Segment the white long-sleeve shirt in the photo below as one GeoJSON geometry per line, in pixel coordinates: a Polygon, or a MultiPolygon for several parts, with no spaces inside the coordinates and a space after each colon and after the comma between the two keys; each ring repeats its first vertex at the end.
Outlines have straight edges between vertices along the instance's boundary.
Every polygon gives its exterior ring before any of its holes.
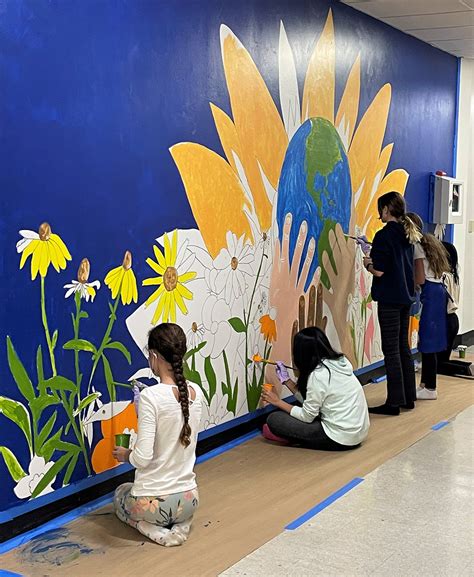
{"type": "Polygon", "coordinates": [[[134,482],[131,494],[135,496],[158,496],[193,490],[196,486],[195,474],[193,470],[195,462],[195,452],[201,416],[203,395],[199,387],[192,387],[196,394],[195,400],[189,400],[189,424],[191,428],[191,444],[186,448],[180,443],[179,436],[184,422],[180,404],[175,397],[173,391],[174,385],[159,383],[143,390],[140,395],[138,415],[138,437],[134,448],[130,455],[129,461],[136,469],[134,482]]]}
{"type": "Polygon", "coordinates": [[[342,445],[351,446],[361,443],[367,436],[370,424],[367,404],[361,384],[354,374],[352,364],[343,356],[340,360],[324,360],[325,366],[320,366],[311,373],[308,379],[306,400],[298,393],[294,396],[302,403],[302,407],[292,407],[290,415],[304,422],[311,423],[319,414],[323,429],[332,440],[342,445]]]}

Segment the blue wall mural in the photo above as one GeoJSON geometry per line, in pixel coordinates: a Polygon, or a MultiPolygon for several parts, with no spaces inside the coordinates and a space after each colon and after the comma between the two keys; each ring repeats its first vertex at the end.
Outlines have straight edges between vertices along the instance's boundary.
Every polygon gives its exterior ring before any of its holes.
{"type": "Polygon", "coordinates": [[[269,0],[144,2],[135,0],[48,2],[18,0],[4,3],[0,17],[0,273],[0,476],[2,480],[0,512],[29,501],[40,505],[56,491],[102,474],[116,465],[110,454],[114,432],[136,431],[136,420],[128,382],[134,376],[150,378],[142,350],[148,328],[165,319],[181,323],[188,333],[187,377],[203,387],[209,405],[201,428],[209,429],[256,410],[265,371],[248,361],[255,354],[289,357],[292,331],[310,319],[329,328],[357,367],[366,366],[380,358],[374,308],[355,248],[339,241],[350,230],[373,233],[377,226],[374,213],[376,197],[390,187],[403,191],[411,209],[427,218],[429,174],[437,169],[452,172],[457,59],[335,2],[269,0]],[[330,286],[342,286],[343,306],[331,295],[330,286]],[[290,256],[285,268],[275,268],[283,251],[290,256]],[[287,292],[274,290],[285,279],[292,281],[287,292]],[[301,315],[300,296],[308,307],[301,315]],[[296,252],[298,237],[304,248],[296,252]]]}

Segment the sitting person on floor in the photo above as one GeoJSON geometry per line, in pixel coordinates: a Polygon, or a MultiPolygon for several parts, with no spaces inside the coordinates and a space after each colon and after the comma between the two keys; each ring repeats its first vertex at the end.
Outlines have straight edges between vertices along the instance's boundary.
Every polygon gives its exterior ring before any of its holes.
{"type": "Polygon", "coordinates": [[[160,378],[160,383],[146,388],[140,393],[138,405],[138,437],[133,450],[115,446],[113,456],[120,462],[127,462],[136,468],[134,483],[121,484],[115,491],[114,508],[118,518],[157,543],[166,547],[180,545],[187,539],[199,499],[194,470],[196,445],[201,415],[203,394],[199,388],[187,384],[183,374],[183,358],[186,352],[186,335],[177,324],[163,323],[150,331],[148,339],[149,365],[154,374],[160,378]]]}
{"type": "Polygon", "coordinates": [[[291,380],[283,362],[277,362],[276,372],[280,382],[290,389],[302,406],[294,406],[280,399],[275,392],[264,390],[262,394],[262,400],[280,409],[270,414],[263,430],[264,437],[270,440],[291,443],[318,450],[338,451],[356,448],[366,439],[369,428],[369,417],[367,404],[361,384],[353,373],[353,367],[344,355],[335,351],[332,347],[325,333],[317,327],[308,327],[296,334],[293,343],[293,354],[295,367],[300,373],[296,384],[291,380]]]}

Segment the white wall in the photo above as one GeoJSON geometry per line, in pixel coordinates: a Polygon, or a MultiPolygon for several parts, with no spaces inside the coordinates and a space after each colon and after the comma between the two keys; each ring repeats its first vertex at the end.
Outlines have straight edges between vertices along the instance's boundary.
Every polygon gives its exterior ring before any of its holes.
{"type": "Polygon", "coordinates": [[[460,320],[460,335],[474,329],[474,230],[469,234],[469,221],[473,221],[474,227],[474,59],[462,59],[461,66],[459,105],[459,115],[457,149],[457,172],[455,176],[465,182],[466,197],[464,225],[454,225],[454,243],[458,251],[461,270],[461,291],[460,308],[458,312],[460,320]]]}

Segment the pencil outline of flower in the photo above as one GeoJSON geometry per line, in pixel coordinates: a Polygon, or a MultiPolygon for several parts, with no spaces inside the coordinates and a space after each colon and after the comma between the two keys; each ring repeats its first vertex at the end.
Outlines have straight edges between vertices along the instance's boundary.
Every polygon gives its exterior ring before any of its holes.
{"type": "Polygon", "coordinates": [[[193,349],[197,347],[200,343],[204,341],[205,328],[202,323],[198,324],[194,320],[191,325],[191,328],[187,331],[186,336],[187,341],[188,349],[193,349]]]}
{"type": "Polygon", "coordinates": [[[136,303],[138,300],[138,294],[136,278],[132,268],[132,257],[131,252],[127,250],[125,253],[123,261],[121,265],[109,271],[104,280],[105,283],[111,291],[112,299],[116,299],[119,294],[123,305],[129,305],[132,301],[136,303]]]}
{"type": "Polygon", "coordinates": [[[142,286],[159,286],[149,297],[145,303],[146,308],[158,299],[151,323],[155,325],[161,317],[162,322],[176,322],[176,305],[185,316],[188,310],[184,300],[193,300],[194,294],[184,285],[193,280],[198,274],[193,271],[189,271],[195,260],[194,254],[188,251],[188,239],[184,241],[179,251],[177,250],[178,238],[177,230],[175,229],[170,240],[168,233],[163,234],[163,252],[157,244],[153,245],[156,261],[149,257],[145,261],[158,276],[143,279],[142,286]]]}
{"type": "Polygon", "coordinates": [[[21,256],[19,269],[23,268],[29,256],[31,256],[31,279],[34,281],[39,273],[41,277],[45,277],[48,271],[50,265],[52,265],[58,273],[66,268],[68,260],[73,260],[67,247],[59,235],[52,233],[50,225],[46,222],[40,225],[38,233],[30,230],[20,230],[19,233],[23,238],[16,243],[16,249],[21,256]]]}
{"type": "Polygon", "coordinates": [[[247,285],[245,275],[252,276],[255,274],[251,265],[255,261],[252,246],[244,241],[244,234],[239,239],[235,233],[228,231],[226,235],[227,247],[223,247],[214,261],[213,265],[218,271],[215,281],[217,295],[224,293],[224,297],[227,304],[230,304],[233,294],[236,300],[241,296],[245,295],[247,285]]]}
{"type": "Polygon", "coordinates": [[[78,268],[77,280],[72,280],[71,283],[63,286],[64,289],[68,289],[65,294],[65,298],[69,297],[73,294],[79,292],[81,299],[85,299],[87,303],[90,298],[92,303],[96,295],[96,287],[98,291],[101,285],[100,281],[97,280],[90,283],[88,281],[90,269],[90,262],[86,258],[81,261],[79,269],[78,268]]]}

